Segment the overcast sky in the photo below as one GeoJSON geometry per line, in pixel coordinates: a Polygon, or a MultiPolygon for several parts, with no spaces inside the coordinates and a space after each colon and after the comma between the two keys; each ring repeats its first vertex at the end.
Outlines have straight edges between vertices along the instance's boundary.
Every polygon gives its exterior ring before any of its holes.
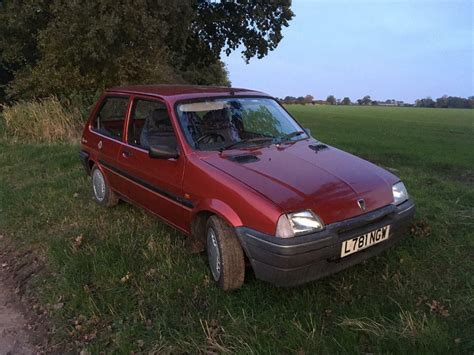
{"type": "Polygon", "coordinates": [[[228,68],[233,86],[260,90],[279,97],[312,95],[319,99],[332,94],[339,98],[349,96],[353,101],[367,94],[374,99],[400,99],[410,103],[418,98],[429,96],[435,98],[445,94],[466,97],[474,94],[473,55],[473,19],[474,15],[473,0],[364,0],[293,0],[292,9],[296,15],[283,33],[284,37],[277,49],[261,60],[252,59],[247,66],[238,52],[223,58],[228,68]]]}

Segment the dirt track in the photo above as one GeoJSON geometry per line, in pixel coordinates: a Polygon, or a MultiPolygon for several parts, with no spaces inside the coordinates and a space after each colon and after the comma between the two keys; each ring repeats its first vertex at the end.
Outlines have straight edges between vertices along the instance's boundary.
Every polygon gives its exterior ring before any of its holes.
{"type": "Polygon", "coordinates": [[[7,272],[5,266],[0,264],[0,355],[13,354],[32,354],[36,353],[35,349],[30,340],[30,335],[28,329],[28,323],[22,311],[14,291],[5,281],[6,277],[5,273],[7,272]]]}

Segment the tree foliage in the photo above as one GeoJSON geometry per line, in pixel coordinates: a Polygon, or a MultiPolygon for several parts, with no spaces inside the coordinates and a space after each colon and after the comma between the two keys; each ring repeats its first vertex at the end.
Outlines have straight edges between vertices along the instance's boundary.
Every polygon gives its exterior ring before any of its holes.
{"type": "Polygon", "coordinates": [[[421,99],[417,99],[415,102],[415,106],[419,107],[438,108],[474,108],[474,95],[467,98],[458,97],[454,96],[449,96],[445,95],[434,100],[429,97],[421,99]]]}
{"type": "Polygon", "coordinates": [[[358,99],[357,101],[359,105],[370,105],[372,101],[370,96],[368,95],[367,95],[362,98],[363,99],[358,99]]]}
{"type": "Polygon", "coordinates": [[[217,59],[223,49],[227,55],[243,45],[242,55],[247,62],[253,57],[262,58],[270,51],[276,48],[283,37],[281,31],[283,27],[287,27],[293,15],[289,6],[292,1],[250,1],[246,0],[228,1],[219,1],[197,0],[197,15],[193,24],[194,31],[192,39],[205,44],[209,44],[210,53],[217,59]]]}
{"type": "Polygon", "coordinates": [[[422,99],[417,99],[415,102],[415,106],[418,107],[435,107],[435,102],[431,97],[427,97],[422,99]]]}
{"type": "Polygon", "coordinates": [[[314,98],[312,95],[308,94],[305,96],[295,97],[291,96],[287,96],[283,99],[281,101],[282,103],[287,104],[302,104],[302,105],[314,103],[314,98]]]}
{"type": "Polygon", "coordinates": [[[229,85],[227,73],[219,57],[223,51],[228,55],[237,48],[242,48],[242,57],[247,61],[254,57],[261,58],[277,47],[282,38],[281,32],[293,16],[289,2],[251,2],[244,0],[231,1],[191,0],[180,1],[124,0],[79,1],[31,0],[7,0],[0,3],[0,84],[8,84],[8,92],[14,97],[28,98],[54,94],[67,95],[75,92],[94,91],[116,85],[142,83],[184,83],[229,85]]]}
{"type": "Polygon", "coordinates": [[[314,99],[313,95],[307,94],[304,98],[305,103],[310,104],[314,101],[314,99]]]}
{"type": "Polygon", "coordinates": [[[337,101],[336,100],[335,96],[333,95],[329,95],[326,99],[327,102],[331,105],[335,105],[337,101]]]}
{"type": "Polygon", "coordinates": [[[341,105],[351,105],[351,101],[349,97],[344,97],[341,103],[343,104],[341,105]]]}

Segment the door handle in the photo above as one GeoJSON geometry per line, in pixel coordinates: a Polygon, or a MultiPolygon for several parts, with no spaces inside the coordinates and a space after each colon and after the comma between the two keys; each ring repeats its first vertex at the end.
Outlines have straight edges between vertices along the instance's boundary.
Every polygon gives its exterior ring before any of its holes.
{"type": "Polygon", "coordinates": [[[133,154],[129,151],[124,151],[123,150],[122,155],[124,158],[128,158],[132,156],[133,154]]]}

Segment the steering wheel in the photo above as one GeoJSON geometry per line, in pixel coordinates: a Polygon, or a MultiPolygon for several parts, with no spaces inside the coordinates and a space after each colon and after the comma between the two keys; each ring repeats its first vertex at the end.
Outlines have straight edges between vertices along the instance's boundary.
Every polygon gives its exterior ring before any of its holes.
{"type": "Polygon", "coordinates": [[[225,137],[221,134],[214,132],[210,132],[212,133],[206,133],[204,134],[196,140],[196,143],[199,144],[203,142],[203,141],[207,139],[208,140],[207,143],[210,143],[209,140],[214,137],[218,138],[223,142],[225,141],[225,137]]]}

